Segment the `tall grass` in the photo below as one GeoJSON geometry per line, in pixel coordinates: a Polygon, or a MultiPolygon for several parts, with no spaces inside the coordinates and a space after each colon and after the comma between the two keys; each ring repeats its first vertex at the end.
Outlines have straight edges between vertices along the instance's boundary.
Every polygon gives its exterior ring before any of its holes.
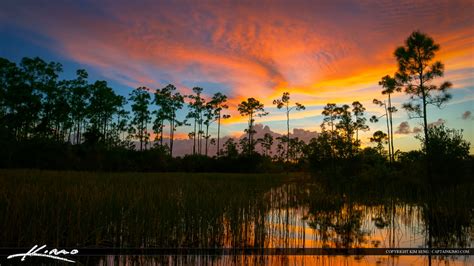
{"type": "Polygon", "coordinates": [[[280,185],[285,175],[262,175],[163,173],[118,173],[64,172],[29,170],[0,170],[0,226],[0,242],[3,247],[25,247],[35,243],[47,243],[51,245],[83,247],[89,246],[138,247],[217,247],[224,246],[226,240],[233,245],[245,245],[247,240],[242,239],[243,222],[251,223],[254,212],[265,212],[265,206],[261,205],[263,194],[272,187],[280,185]],[[229,241],[228,236],[234,236],[229,241]]]}
{"type": "Polygon", "coordinates": [[[0,246],[5,247],[30,247],[34,244],[46,244],[59,247],[197,247],[351,247],[404,246],[396,240],[411,234],[422,241],[417,244],[426,246],[427,236],[431,236],[434,246],[445,247],[472,246],[473,214],[472,185],[442,187],[435,191],[427,192],[419,188],[408,188],[394,184],[389,186],[367,188],[347,183],[324,185],[297,174],[238,174],[132,173],[64,172],[31,170],[0,170],[0,246]],[[378,243],[377,233],[387,233],[388,243],[378,243]]]}

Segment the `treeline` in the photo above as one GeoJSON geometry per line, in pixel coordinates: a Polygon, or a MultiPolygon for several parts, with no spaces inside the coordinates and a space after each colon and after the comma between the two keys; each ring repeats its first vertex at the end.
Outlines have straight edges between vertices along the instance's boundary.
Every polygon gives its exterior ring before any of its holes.
{"type": "Polygon", "coordinates": [[[256,118],[267,115],[263,104],[255,98],[249,98],[238,105],[238,112],[247,118],[247,126],[244,137],[238,140],[229,139],[221,146],[220,139],[221,120],[231,117],[224,111],[228,109],[227,96],[221,93],[216,93],[207,101],[203,96],[203,88],[195,87],[192,95],[183,95],[171,84],[161,89],[154,90],[144,87],[140,87],[132,91],[128,98],[116,94],[106,81],[89,82],[86,70],[78,70],[73,80],[63,80],[58,77],[62,71],[62,65],[55,62],[46,62],[39,58],[23,58],[19,64],[0,57],[0,72],[1,90],[0,98],[1,140],[5,146],[3,166],[24,166],[52,168],[73,167],[89,169],[102,168],[99,163],[110,158],[123,156],[125,162],[134,157],[153,157],[148,161],[154,165],[134,167],[132,165],[142,165],[134,159],[128,163],[120,163],[119,158],[114,167],[107,163],[105,168],[146,169],[154,170],[187,168],[180,165],[164,167],[182,159],[173,159],[174,135],[178,127],[188,125],[191,129],[188,135],[193,144],[191,155],[208,157],[209,145],[216,145],[217,151],[216,158],[226,158],[233,161],[242,160],[246,165],[252,162],[264,161],[269,165],[276,161],[291,164],[302,164],[313,151],[314,143],[321,141],[327,134],[331,134],[332,148],[337,155],[347,159],[356,153],[360,146],[358,130],[369,130],[364,115],[365,108],[358,102],[352,103],[352,112],[347,104],[340,107],[329,103],[323,112],[327,117],[322,125],[324,134],[309,145],[297,138],[290,138],[290,112],[306,109],[301,103],[290,103],[290,94],[286,91],[280,99],[274,100],[275,106],[285,112],[287,119],[287,135],[274,139],[270,133],[261,138],[256,139],[254,125],[256,118]],[[217,128],[217,138],[212,138],[208,131],[214,123],[217,128]],[[177,113],[186,106],[188,111],[184,119],[179,119],[177,113]],[[152,128],[155,138],[150,140],[149,128],[152,128]],[[261,154],[256,152],[256,146],[260,146],[261,154]],[[275,155],[272,148],[275,143],[277,147],[275,155]],[[161,158],[162,162],[156,162],[156,158],[161,158]]]}
{"type": "MultiPolygon", "coordinates": [[[[2,147],[0,167],[25,167],[59,169],[164,171],[272,171],[313,169],[319,171],[341,172],[344,176],[371,170],[370,176],[390,172],[396,164],[405,163],[418,164],[422,161],[437,161],[455,160],[454,165],[469,158],[469,143],[463,140],[461,133],[444,127],[428,127],[426,107],[431,104],[439,107],[451,98],[448,92],[451,82],[445,82],[437,87],[430,82],[443,75],[444,65],[440,62],[432,62],[439,47],[429,36],[415,31],[395,53],[399,70],[392,76],[384,76],[379,83],[387,100],[373,100],[374,104],[384,108],[384,114],[378,117],[372,116],[369,120],[373,122],[385,119],[387,131],[376,131],[370,139],[376,147],[361,149],[360,131],[369,131],[366,109],[358,100],[350,104],[339,105],[328,103],[322,112],[324,117],[320,134],[308,143],[290,136],[290,114],[294,111],[301,111],[306,108],[300,103],[292,103],[288,91],[272,103],[285,114],[287,134],[275,139],[269,134],[255,139],[255,119],[269,114],[260,101],[251,97],[238,104],[237,111],[248,120],[244,137],[237,140],[231,138],[222,144],[220,135],[222,120],[229,118],[227,96],[217,92],[208,99],[203,96],[204,88],[194,87],[191,95],[182,95],[172,83],[158,90],[139,86],[126,97],[116,94],[106,81],[96,81],[91,83],[85,70],[77,70],[75,79],[69,80],[60,79],[62,65],[55,62],[46,62],[39,58],[24,58],[18,64],[0,57],[0,140],[2,147]],[[394,145],[392,114],[398,110],[390,101],[393,94],[402,91],[409,95],[409,101],[402,106],[412,117],[423,118],[422,150],[406,153],[399,152],[394,145]],[[192,154],[179,158],[173,156],[175,131],[184,126],[191,129],[188,135],[192,142],[192,154]],[[210,145],[216,145],[217,154],[210,156],[210,145]],[[213,126],[218,134],[214,137],[209,133],[213,126]],[[185,117],[177,116],[185,112],[185,117]]],[[[427,168],[412,166],[425,172],[437,167],[433,165],[427,168]]]]}
{"type": "Polygon", "coordinates": [[[385,113],[381,116],[372,116],[369,121],[376,122],[385,117],[386,125],[386,132],[376,131],[370,139],[377,146],[359,151],[358,131],[369,129],[365,124],[364,109],[358,102],[354,102],[352,108],[353,117],[347,105],[340,107],[330,103],[323,110],[324,119],[321,136],[310,143],[314,147],[309,151],[310,165],[319,169],[331,169],[331,173],[324,176],[332,176],[339,174],[344,177],[359,177],[358,181],[365,180],[371,180],[375,177],[380,178],[406,179],[410,182],[415,181],[427,182],[429,184],[450,182],[467,181],[471,182],[473,159],[469,154],[470,144],[463,139],[462,131],[448,128],[444,125],[429,125],[427,108],[431,105],[440,108],[452,98],[448,91],[452,86],[451,82],[445,81],[436,86],[433,81],[444,75],[444,64],[433,59],[441,47],[430,36],[416,30],[406,39],[405,43],[394,51],[394,56],[399,67],[393,76],[385,75],[378,84],[382,87],[382,95],[387,96],[385,100],[374,99],[373,103],[383,108],[385,113]],[[398,112],[397,107],[392,104],[392,95],[403,91],[408,97],[408,101],[401,106],[407,111],[410,118],[422,119],[423,123],[422,134],[415,136],[421,143],[422,150],[403,153],[397,150],[394,144],[393,125],[393,113],[398,112]],[[387,152],[383,147],[387,144],[387,152]]]}
{"type": "Polygon", "coordinates": [[[201,96],[202,88],[194,88],[195,95],[184,96],[177,92],[175,87],[171,84],[152,93],[150,89],[142,87],[133,90],[128,99],[119,95],[104,81],[88,82],[88,73],[81,69],[76,72],[76,78],[72,80],[60,80],[59,75],[62,70],[62,65],[55,62],[46,62],[39,58],[23,58],[18,65],[0,57],[0,77],[1,81],[0,100],[0,112],[2,124],[2,138],[18,142],[33,140],[44,140],[64,143],[98,145],[109,148],[118,147],[132,148],[134,139],[139,141],[139,150],[148,149],[150,134],[148,129],[150,125],[157,137],[156,144],[163,148],[163,133],[166,123],[169,129],[169,140],[168,151],[172,156],[174,133],[178,126],[186,125],[186,121],[193,120],[194,126],[193,138],[201,145],[202,139],[207,139],[209,125],[217,120],[220,128],[220,119],[229,117],[220,113],[225,106],[226,96],[218,93],[207,103],[201,96]],[[190,111],[186,120],[178,121],[176,112],[182,108],[186,98],[192,99],[188,104],[190,111]],[[157,105],[156,111],[150,112],[150,105],[157,105]],[[125,110],[129,102],[132,110],[125,110]]]}
{"type": "MultiPolygon", "coordinates": [[[[0,139],[2,146],[1,167],[26,167],[80,169],[149,170],[184,170],[202,167],[193,163],[188,167],[180,163],[180,159],[173,159],[174,134],[179,126],[190,126],[189,138],[193,140],[193,155],[207,157],[210,144],[217,145],[217,156],[240,160],[240,154],[250,157],[258,157],[254,147],[264,140],[253,140],[255,116],[264,115],[263,106],[258,100],[251,98],[239,104],[239,112],[248,118],[247,137],[236,143],[231,139],[227,141],[222,149],[220,141],[221,120],[231,117],[223,111],[228,108],[226,95],[217,92],[207,101],[203,96],[203,88],[195,87],[192,95],[181,95],[172,84],[157,90],[141,87],[132,91],[128,98],[116,94],[106,81],[89,82],[86,70],[77,70],[75,79],[69,80],[60,79],[62,64],[47,61],[37,58],[23,58],[19,64],[0,57],[0,139]],[[209,130],[214,123],[217,128],[217,137],[211,140],[209,130]],[[179,119],[177,113],[186,106],[188,111],[185,119],[179,119]],[[155,138],[151,141],[149,128],[152,128],[155,138]]],[[[280,104],[287,103],[287,95],[280,104]]],[[[289,160],[288,149],[285,156],[289,160]]],[[[255,161],[243,158],[242,161],[255,161]]]]}

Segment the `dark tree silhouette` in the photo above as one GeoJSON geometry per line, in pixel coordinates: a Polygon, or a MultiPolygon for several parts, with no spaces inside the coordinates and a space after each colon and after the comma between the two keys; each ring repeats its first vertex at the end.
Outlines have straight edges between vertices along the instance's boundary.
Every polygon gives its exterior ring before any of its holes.
{"type": "Polygon", "coordinates": [[[239,155],[238,152],[237,145],[234,140],[233,138],[228,138],[230,139],[227,139],[223,146],[223,151],[220,153],[229,158],[234,158],[238,156],[239,155]]]}
{"type": "Polygon", "coordinates": [[[88,129],[86,138],[90,144],[100,142],[107,145],[113,129],[111,126],[112,119],[118,112],[125,101],[123,96],[116,95],[112,88],[108,87],[107,81],[96,81],[91,87],[91,95],[87,113],[88,115],[90,125],[88,129]]]}
{"type": "Polygon", "coordinates": [[[203,117],[203,113],[205,106],[205,99],[201,97],[202,92],[203,88],[198,87],[194,87],[192,91],[196,94],[186,96],[192,100],[187,104],[190,110],[187,116],[188,119],[193,119],[194,123],[194,129],[191,135],[193,138],[193,154],[197,153],[201,154],[201,141],[203,117]],[[198,149],[196,150],[196,144],[198,149]]]}
{"type": "Polygon", "coordinates": [[[167,90],[157,89],[154,94],[154,98],[153,102],[158,108],[159,109],[153,111],[155,118],[153,122],[153,130],[156,135],[155,139],[158,138],[159,140],[159,145],[162,150],[163,148],[163,138],[166,116],[166,99],[170,97],[167,90]]]}
{"type": "Polygon", "coordinates": [[[290,96],[289,92],[284,92],[281,98],[273,101],[273,104],[277,106],[278,110],[284,108],[286,116],[287,124],[287,136],[286,155],[286,159],[287,163],[289,161],[290,145],[290,113],[293,109],[294,110],[298,111],[306,109],[304,108],[306,107],[299,103],[295,103],[295,105],[294,106],[290,106],[290,96]]]}
{"type": "Polygon", "coordinates": [[[204,116],[203,123],[205,127],[204,140],[205,138],[205,153],[204,151],[205,156],[208,156],[208,149],[209,139],[211,136],[209,133],[209,128],[212,123],[215,122],[215,112],[214,105],[212,102],[208,102],[205,104],[204,111],[204,116]]]}
{"type": "MultiPolygon", "coordinates": [[[[430,151],[427,151],[426,142],[423,136],[417,134],[416,138],[420,140],[422,145],[422,151],[425,153],[431,152],[429,158],[430,162],[429,166],[431,170],[430,181],[442,182],[443,183],[453,178],[458,179],[463,176],[463,169],[467,166],[464,162],[469,162],[470,157],[473,157],[469,155],[470,143],[463,139],[462,130],[450,129],[443,124],[439,125],[430,125],[428,131],[430,151]]],[[[468,179],[472,181],[472,174],[468,177],[468,179]]]]}
{"type": "Polygon", "coordinates": [[[352,104],[352,110],[354,114],[355,118],[354,127],[355,127],[356,135],[356,142],[359,142],[359,138],[358,134],[359,130],[365,131],[369,130],[369,128],[366,124],[367,119],[365,118],[364,113],[366,109],[359,101],[354,101],[352,104]]]}
{"type": "Polygon", "coordinates": [[[382,107],[384,107],[385,113],[384,115],[378,117],[376,116],[372,116],[370,119],[370,121],[374,123],[378,122],[380,118],[385,117],[386,119],[387,135],[389,140],[387,144],[388,144],[388,148],[389,158],[390,163],[394,162],[393,161],[394,156],[393,149],[390,144],[390,140],[392,137],[390,127],[388,111],[387,105],[386,103],[376,99],[373,99],[373,103],[382,107]]]}
{"type": "Polygon", "coordinates": [[[87,80],[88,74],[85,70],[81,69],[76,71],[77,78],[69,82],[69,88],[71,92],[70,104],[71,108],[71,117],[76,129],[75,136],[75,143],[78,144],[82,142],[81,135],[82,135],[82,131],[85,126],[85,121],[87,114],[87,107],[90,96],[90,92],[89,85],[87,80]]]}
{"type": "Polygon", "coordinates": [[[424,138],[426,150],[429,154],[429,140],[428,129],[427,106],[432,105],[440,107],[452,97],[447,91],[453,85],[449,82],[444,82],[438,86],[431,83],[436,77],[442,77],[444,73],[444,65],[439,61],[431,62],[434,60],[436,52],[440,49],[439,45],[435,43],[433,39],[427,35],[418,31],[414,31],[406,40],[404,46],[398,47],[394,53],[398,63],[398,70],[396,74],[397,81],[404,87],[404,91],[410,96],[410,101],[404,104],[403,108],[407,110],[412,118],[415,117],[423,119],[424,138]]]}
{"type": "Polygon", "coordinates": [[[178,126],[182,126],[185,122],[177,119],[177,111],[183,107],[184,103],[184,97],[179,92],[175,92],[176,88],[174,85],[170,84],[161,90],[166,92],[164,94],[169,96],[165,100],[163,109],[165,114],[166,119],[169,121],[170,129],[170,137],[169,135],[170,141],[170,156],[172,157],[173,153],[174,137],[174,133],[178,126]]]}
{"type": "Polygon", "coordinates": [[[380,154],[383,154],[383,147],[382,143],[388,143],[388,135],[385,133],[379,130],[379,131],[374,132],[372,137],[370,138],[370,142],[372,142],[376,143],[377,147],[377,151],[378,150],[380,154]]]}
{"type": "Polygon", "coordinates": [[[248,128],[245,130],[248,135],[248,154],[252,153],[254,150],[252,147],[254,146],[253,139],[253,135],[255,132],[253,128],[254,122],[254,116],[261,117],[269,114],[264,110],[264,105],[254,98],[249,98],[243,101],[238,105],[238,109],[239,113],[243,116],[248,116],[248,128]]]}
{"type": "Polygon", "coordinates": [[[337,143],[337,148],[339,152],[339,156],[343,158],[349,158],[353,156],[354,152],[354,146],[353,137],[356,129],[356,125],[352,118],[351,110],[349,105],[345,104],[340,107],[336,108],[336,113],[339,115],[337,116],[339,120],[336,125],[336,129],[338,130],[339,137],[337,143]]]}
{"type": "Polygon", "coordinates": [[[130,118],[129,116],[130,112],[125,109],[125,105],[127,104],[127,99],[126,101],[125,97],[119,97],[122,101],[121,105],[118,108],[116,115],[116,121],[113,125],[114,130],[113,135],[113,139],[111,139],[112,144],[118,146],[120,146],[126,148],[130,147],[131,145],[130,141],[127,140],[130,139],[130,136],[125,136],[124,134],[130,130],[130,128],[128,122],[130,118]]]}
{"type": "MultiPolygon", "coordinates": [[[[41,138],[51,138],[59,140],[60,131],[61,131],[58,121],[61,120],[57,115],[61,115],[61,111],[62,105],[68,103],[62,98],[64,86],[59,87],[58,80],[58,76],[61,71],[62,73],[62,65],[58,63],[52,62],[48,63],[37,57],[32,59],[28,58],[23,58],[20,64],[23,74],[23,86],[29,88],[28,90],[39,96],[41,100],[38,106],[38,113],[34,115],[30,118],[34,119],[25,127],[31,129],[32,125],[35,130],[34,135],[38,136],[41,138]],[[35,122],[34,116],[39,116],[39,121],[35,122]]],[[[33,110],[28,110],[28,112],[35,111],[33,110]]]]}
{"type": "Polygon", "coordinates": [[[227,119],[231,116],[226,114],[222,115],[222,111],[225,109],[228,109],[228,105],[226,104],[227,100],[227,96],[219,92],[213,95],[211,102],[211,104],[214,109],[214,117],[217,121],[218,128],[217,129],[217,156],[221,155],[220,154],[220,135],[221,123],[221,119],[227,119]]]}
{"type": "Polygon", "coordinates": [[[140,151],[143,150],[143,143],[145,143],[145,150],[149,139],[149,134],[147,130],[148,123],[151,122],[151,114],[148,108],[151,98],[150,94],[147,88],[143,87],[139,87],[131,92],[129,100],[132,102],[131,108],[134,115],[131,124],[134,129],[135,135],[140,141],[140,151]]]}
{"type": "MultiPolygon", "coordinates": [[[[469,158],[470,143],[463,139],[462,130],[450,129],[443,124],[439,125],[434,125],[429,127],[428,131],[431,143],[430,144],[433,151],[433,157],[438,158],[437,162],[442,166],[447,160],[464,160],[469,158]]],[[[422,145],[422,149],[426,152],[425,140],[420,136],[416,138],[421,139],[422,145]]]]}
{"type": "Polygon", "coordinates": [[[329,136],[329,141],[332,152],[332,156],[333,160],[336,156],[340,158],[351,158],[358,150],[361,142],[357,139],[354,140],[354,134],[356,134],[358,130],[369,130],[369,128],[366,124],[366,119],[364,116],[365,109],[361,103],[357,101],[352,103],[352,107],[346,104],[338,107],[336,104],[328,103],[322,112],[324,116],[321,126],[323,133],[329,136]],[[328,129],[329,125],[331,129],[328,129]]]}
{"type": "Polygon", "coordinates": [[[322,131],[328,131],[328,127],[330,127],[330,137],[331,153],[331,157],[335,157],[334,151],[335,135],[336,131],[335,130],[335,121],[338,117],[338,115],[337,111],[339,107],[334,103],[327,103],[327,104],[322,112],[322,115],[324,115],[323,122],[321,126],[322,131]]]}
{"type": "Polygon", "coordinates": [[[273,143],[273,136],[269,133],[265,133],[263,137],[264,138],[259,138],[258,141],[259,142],[261,146],[265,156],[270,156],[272,151],[271,151],[273,143]]]}
{"type": "Polygon", "coordinates": [[[15,140],[20,141],[29,139],[33,137],[52,137],[53,131],[51,122],[53,121],[52,113],[54,105],[58,102],[48,98],[54,94],[54,88],[57,84],[57,75],[61,70],[61,66],[53,62],[48,64],[39,58],[25,58],[21,60],[19,66],[5,59],[0,60],[2,90],[3,122],[8,130],[15,140]]]}
{"type": "Polygon", "coordinates": [[[335,103],[328,103],[324,108],[323,112],[321,113],[325,116],[323,120],[323,124],[321,125],[323,129],[327,128],[329,125],[331,128],[331,132],[334,132],[335,120],[337,119],[338,115],[336,111],[338,107],[337,106],[335,103]]]}
{"type": "Polygon", "coordinates": [[[391,77],[387,75],[383,77],[379,83],[379,85],[383,87],[382,94],[388,96],[388,107],[386,107],[387,111],[388,118],[390,126],[389,138],[389,142],[390,148],[392,152],[390,156],[390,161],[394,161],[393,155],[394,157],[393,128],[393,121],[392,114],[397,111],[396,107],[392,106],[391,99],[391,94],[402,91],[401,90],[401,88],[398,83],[396,79],[391,77]]]}

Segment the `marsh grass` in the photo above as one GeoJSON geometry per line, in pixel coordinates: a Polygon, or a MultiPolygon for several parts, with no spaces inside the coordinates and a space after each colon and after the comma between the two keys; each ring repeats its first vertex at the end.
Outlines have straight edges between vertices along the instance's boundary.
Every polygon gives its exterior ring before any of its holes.
{"type": "Polygon", "coordinates": [[[59,247],[163,247],[167,248],[276,247],[403,247],[407,245],[428,246],[429,236],[434,247],[473,247],[473,213],[474,205],[471,194],[474,188],[472,184],[427,189],[394,183],[371,187],[361,186],[356,183],[323,184],[302,174],[231,174],[209,173],[194,174],[184,173],[113,173],[24,170],[0,170],[0,243],[2,247],[31,247],[33,243],[42,243],[59,247]]]}
{"type": "Polygon", "coordinates": [[[66,172],[27,170],[0,170],[0,200],[1,226],[0,239],[2,247],[18,247],[29,246],[33,243],[47,243],[58,246],[163,247],[221,247],[227,244],[234,246],[243,246],[249,244],[246,236],[248,224],[261,214],[266,212],[266,207],[262,198],[270,188],[280,185],[286,177],[285,175],[192,174],[186,173],[116,173],[66,172]]]}

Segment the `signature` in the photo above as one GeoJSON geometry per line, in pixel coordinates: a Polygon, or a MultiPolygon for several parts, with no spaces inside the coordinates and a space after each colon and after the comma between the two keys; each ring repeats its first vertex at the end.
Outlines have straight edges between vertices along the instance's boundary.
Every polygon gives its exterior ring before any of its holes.
{"type": "Polygon", "coordinates": [[[79,253],[78,249],[73,249],[69,251],[63,249],[59,250],[55,249],[49,250],[42,250],[47,247],[46,246],[46,245],[39,247],[36,245],[27,252],[28,253],[13,254],[8,256],[7,259],[9,259],[17,257],[21,257],[21,261],[24,261],[26,257],[45,257],[53,259],[58,260],[74,263],[75,263],[75,261],[59,256],[62,255],[74,255],[79,253]]]}

